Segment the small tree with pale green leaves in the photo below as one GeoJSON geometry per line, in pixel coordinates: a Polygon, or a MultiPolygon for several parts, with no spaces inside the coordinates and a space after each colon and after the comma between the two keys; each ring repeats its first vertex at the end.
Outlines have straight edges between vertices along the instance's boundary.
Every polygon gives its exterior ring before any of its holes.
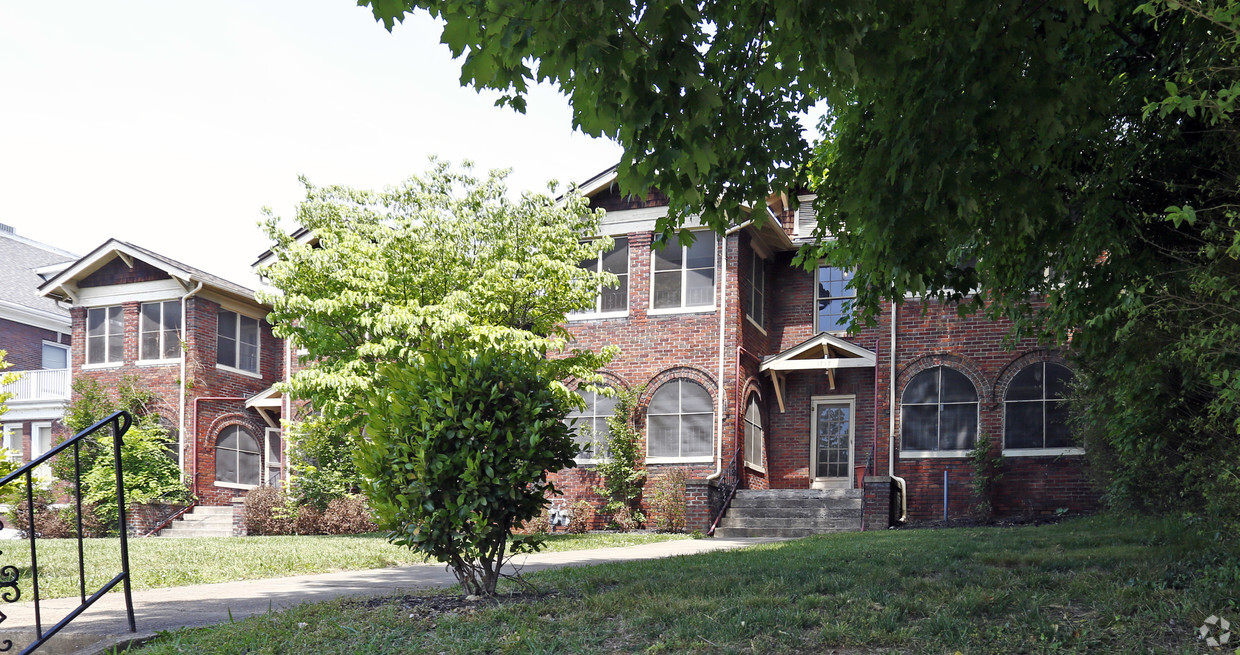
{"type": "Polygon", "coordinates": [[[604,511],[611,515],[613,527],[621,529],[630,529],[644,524],[646,519],[639,502],[646,473],[640,450],[642,435],[634,425],[637,399],[642,391],[638,389],[616,389],[617,400],[613,414],[607,418],[608,436],[605,456],[596,465],[596,471],[603,480],[603,484],[597,491],[607,499],[604,511]]]}
{"type": "MultiPolygon", "coordinates": [[[[611,239],[582,240],[598,233],[600,215],[573,189],[561,197],[528,193],[515,201],[504,186],[504,171],[477,178],[468,164],[458,169],[434,159],[430,171],[381,192],[309,185],[296,222],[312,239],[294,240],[272,216],[266,226],[275,259],[261,272],[277,291],[259,294],[270,305],[276,333],[305,349],[308,367],[294,376],[290,390],[342,426],[342,439],[357,439],[354,456],[381,527],[390,530],[393,541],[427,553],[450,565],[468,593],[491,594],[506,552],[503,544],[513,526],[536,515],[546,503],[546,474],[571,465],[576,451],[561,420],[578,400],[561,383],[570,377],[592,383],[615,351],[591,352],[568,347],[571,336],[563,326],[567,313],[591,308],[602,285],[616,285],[616,277],[580,266],[611,248],[611,239]]],[[[514,550],[537,550],[537,538],[514,541],[514,550]]]]}

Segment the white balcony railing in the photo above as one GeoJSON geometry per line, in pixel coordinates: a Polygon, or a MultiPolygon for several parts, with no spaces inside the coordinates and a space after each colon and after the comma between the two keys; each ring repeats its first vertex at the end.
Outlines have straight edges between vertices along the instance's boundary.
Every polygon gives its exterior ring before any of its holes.
{"type": "Polygon", "coordinates": [[[2,371],[0,374],[7,373],[16,373],[22,376],[16,382],[0,387],[0,393],[9,393],[14,395],[6,402],[11,403],[26,401],[40,401],[69,400],[71,378],[69,369],[56,369],[52,370],[2,371]]]}

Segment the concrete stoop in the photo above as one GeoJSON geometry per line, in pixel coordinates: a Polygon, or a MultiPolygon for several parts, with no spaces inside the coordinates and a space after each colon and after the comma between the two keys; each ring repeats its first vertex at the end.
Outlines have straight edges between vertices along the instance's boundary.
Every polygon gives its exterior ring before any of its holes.
{"type": "Polygon", "coordinates": [[[780,489],[776,490],[738,490],[715,532],[716,537],[725,538],[746,537],[793,538],[826,533],[860,531],[862,520],[862,489],[804,490],[780,489]]]}
{"type": "Polygon", "coordinates": [[[169,538],[208,537],[233,537],[233,508],[229,506],[205,506],[199,505],[194,507],[161,531],[158,536],[169,538]]]}

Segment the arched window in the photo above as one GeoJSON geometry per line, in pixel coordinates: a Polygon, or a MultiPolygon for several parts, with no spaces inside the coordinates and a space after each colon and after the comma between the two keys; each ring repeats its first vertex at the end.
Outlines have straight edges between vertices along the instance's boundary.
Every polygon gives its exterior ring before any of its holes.
{"type": "Polygon", "coordinates": [[[656,391],[648,407],[648,431],[647,460],[656,463],[660,461],[710,461],[712,453],[714,413],[710,395],[701,385],[690,380],[678,379],[667,382],[656,391]]]}
{"type": "Polygon", "coordinates": [[[242,486],[257,486],[260,481],[260,457],[258,443],[254,436],[239,425],[231,425],[221,431],[217,440],[216,453],[216,482],[242,486]]]}
{"type": "Polygon", "coordinates": [[[584,388],[578,388],[577,392],[587,405],[584,411],[575,410],[568,415],[569,423],[576,419],[572,424],[575,430],[575,440],[583,448],[576,458],[579,463],[586,463],[607,457],[606,449],[609,435],[607,419],[614,414],[614,409],[617,401],[616,397],[609,397],[584,388]]]}
{"type": "Polygon", "coordinates": [[[1007,389],[1004,405],[1004,449],[1017,449],[1069,448],[1073,446],[1067,424],[1067,406],[1064,398],[1072,378],[1072,372],[1062,365],[1050,362],[1038,362],[1022,369],[1012,380],[1007,389]]]}
{"type": "Polygon", "coordinates": [[[975,445],[978,425],[978,395],[972,382],[960,372],[945,366],[938,366],[918,373],[906,386],[901,403],[903,451],[929,451],[934,452],[971,450],[975,445]]]}
{"type": "Polygon", "coordinates": [[[756,393],[752,394],[744,416],[744,460],[747,466],[764,472],[764,432],[756,393]]]}

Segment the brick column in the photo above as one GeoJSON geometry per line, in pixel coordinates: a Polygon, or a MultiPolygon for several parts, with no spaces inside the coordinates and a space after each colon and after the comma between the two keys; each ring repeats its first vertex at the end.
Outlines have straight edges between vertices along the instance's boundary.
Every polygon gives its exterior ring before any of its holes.
{"type": "Polygon", "coordinates": [[[703,533],[709,530],[712,517],[711,512],[710,494],[712,482],[702,478],[694,478],[686,481],[685,488],[685,501],[686,505],[685,512],[686,524],[684,529],[688,532],[699,531],[703,533]]]}
{"type": "Polygon", "coordinates": [[[863,530],[881,530],[889,528],[892,522],[892,479],[886,475],[864,477],[864,495],[863,530]]]}

